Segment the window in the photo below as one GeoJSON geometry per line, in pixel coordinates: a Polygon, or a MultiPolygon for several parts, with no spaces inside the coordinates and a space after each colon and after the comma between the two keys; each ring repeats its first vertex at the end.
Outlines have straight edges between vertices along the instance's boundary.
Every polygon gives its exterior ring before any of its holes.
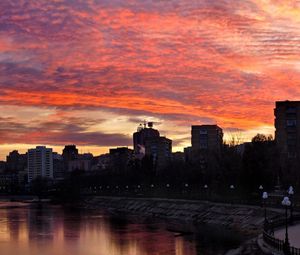
{"type": "Polygon", "coordinates": [[[286,126],[289,127],[296,127],[297,125],[297,120],[293,119],[288,119],[290,120],[286,120],[286,126]]]}
{"type": "Polygon", "coordinates": [[[286,113],[296,113],[297,110],[296,107],[291,106],[286,108],[286,113]]]}

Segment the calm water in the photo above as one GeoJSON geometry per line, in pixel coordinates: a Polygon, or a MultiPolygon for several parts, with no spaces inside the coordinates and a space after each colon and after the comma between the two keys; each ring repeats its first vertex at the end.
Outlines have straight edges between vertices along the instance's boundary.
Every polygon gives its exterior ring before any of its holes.
{"type": "Polygon", "coordinates": [[[13,208],[7,208],[7,206],[16,205],[11,203],[6,204],[0,203],[0,248],[1,254],[10,255],[119,255],[172,255],[223,254],[225,249],[222,242],[217,242],[200,236],[190,235],[181,236],[176,233],[167,230],[169,227],[160,222],[143,222],[131,219],[124,220],[114,218],[104,213],[72,211],[53,206],[45,206],[38,208],[29,205],[27,206],[19,205],[13,208]]]}

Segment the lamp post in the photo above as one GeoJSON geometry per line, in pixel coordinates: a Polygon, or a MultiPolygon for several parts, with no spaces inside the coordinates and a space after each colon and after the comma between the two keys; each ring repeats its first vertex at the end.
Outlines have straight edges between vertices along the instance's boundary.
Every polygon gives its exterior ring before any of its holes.
{"type": "Polygon", "coordinates": [[[203,186],[205,190],[205,199],[208,199],[208,185],[206,184],[203,186]]]}
{"type": "Polygon", "coordinates": [[[290,199],[291,204],[290,207],[290,224],[293,224],[293,199],[294,191],[293,186],[290,186],[288,190],[288,194],[290,199]]]}
{"type": "Polygon", "coordinates": [[[267,192],[263,192],[262,196],[264,211],[264,229],[266,232],[267,228],[267,218],[266,203],[266,199],[268,198],[268,194],[267,192]]]}
{"type": "Polygon", "coordinates": [[[184,186],[182,193],[185,194],[189,195],[189,184],[187,183],[185,183],[184,186]]]}
{"type": "Polygon", "coordinates": [[[290,255],[290,248],[288,236],[288,216],[287,214],[288,208],[291,204],[291,200],[290,202],[289,197],[284,197],[282,201],[282,204],[285,208],[285,229],[286,227],[285,239],[284,244],[283,251],[285,255],[290,255]]]}
{"type": "MultiPolygon", "coordinates": [[[[260,192],[263,192],[263,186],[261,185],[260,184],[259,188],[258,188],[260,192]]],[[[263,204],[260,205],[263,206],[263,204]]]]}
{"type": "Polygon", "coordinates": [[[233,184],[229,186],[231,187],[230,188],[232,197],[232,205],[234,200],[233,196],[234,190],[235,188],[233,184]]]}

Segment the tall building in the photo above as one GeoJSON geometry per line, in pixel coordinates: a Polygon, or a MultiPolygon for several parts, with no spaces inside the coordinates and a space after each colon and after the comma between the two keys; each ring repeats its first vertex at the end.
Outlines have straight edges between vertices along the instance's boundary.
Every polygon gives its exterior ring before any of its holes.
{"type": "Polygon", "coordinates": [[[222,146],[223,142],[223,132],[221,128],[219,126],[215,125],[194,125],[193,127],[192,125],[191,137],[192,149],[193,151],[202,150],[219,152],[222,146]]]}
{"type": "Polygon", "coordinates": [[[28,182],[30,182],[36,178],[38,177],[49,178],[53,178],[53,159],[52,150],[51,148],[47,148],[44,146],[38,146],[34,149],[29,149],[28,152],[28,182]]]}
{"type": "Polygon", "coordinates": [[[147,124],[145,123],[140,125],[137,130],[138,131],[133,134],[133,136],[134,152],[136,156],[136,157],[141,158],[145,155],[145,148],[146,140],[150,138],[152,138],[159,137],[160,135],[159,131],[155,129],[153,129],[153,124],[154,123],[150,122],[147,124]]]}
{"type": "Polygon", "coordinates": [[[78,148],[77,150],[76,145],[66,145],[63,150],[62,157],[63,155],[63,159],[65,162],[73,160],[77,158],[78,156],[78,148]]]}
{"type": "Polygon", "coordinates": [[[90,153],[86,153],[84,154],[79,154],[75,159],[68,161],[68,172],[72,172],[77,170],[82,171],[90,171],[92,167],[93,156],[94,155],[90,153]]]}
{"type": "Polygon", "coordinates": [[[117,148],[113,148],[109,150],[110,160],[110,166],[111,166],[113,171],[117,173],[121,173],[127,170],[127,167],[132,160],[133,158],[133,150],[126,147],[119,147],[117,148]]]}
{"type": "Polygon", "coordinates": [[[165,167],[172,158],[172,140],[169,139],[165,137],[151,137],[153,138],[148,138],[145,142],[145,154],[152,157],[154,166],[157,169],[161,169],[165,167]]]}
{"type": "Polygon", "coordinates": [[[65,175],[65,172],[63,159],[62,155],[59,154],[55,152],[53,152],[53,178],[56,180],[60,180],[64,179],[65,175]]]}
{"type": "Polygon", "coordinates": [[[275,139],[277,148],[281,156],[281,160],[288,159],[286,160],[292,161],[290,160],[300,159],[300,101],[276,101],[276,107],[274,111],[275,117],[275,139]]]}
{"type": "Polygon", "coordinates": [[[72,171],[72,169],[75,169],[79,167],[77,164],[78,163],[72,163],[72,162],[77,160],[79,156],[78,150],[76,147],[76,145],[72,144],[74,145],[66,145],[63,150],[62,154],[64,169],[64,175],[68,174],[66,173],[72,171]]]}
{"type": "Polygon", "coordinates": [[[18,154],[20,153],[16,150],[15,150],[11,152],[10,152],[8,156],[6,157],[7,169],[11,171],[22,171],[26,168],[27,162],[27,154],[18,154]]]}

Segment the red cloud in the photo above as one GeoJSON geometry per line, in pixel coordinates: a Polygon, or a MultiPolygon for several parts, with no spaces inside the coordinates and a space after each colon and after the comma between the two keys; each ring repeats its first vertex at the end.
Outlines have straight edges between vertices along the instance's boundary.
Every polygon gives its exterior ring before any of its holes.
{"type": "MultiPolygon", "coordinates": [[[[122,4],[118,4],[113,1],[102,1],[98,4],[65,0],[60,2],[42,2],[14,5],[7,3],[0,3],[0,8],[4,14],[0,26],[4,32],[0,36],[0,80],[1,84],[0,105],[19,105],[40,107],[65,108],[65,112],[71,109],[99,109],[122,110],[124,114],[131,115],[133,111],[142,112],[150,116],[155,115],[170,120],[174,115],[184,118],[198,120],[209,119],[226,128],[236,128],[247,130],[273,125],[273,109],[275,100],[298,99],[300,95],[299,78],[300,63],[299,46],[300,39],[298,9],[290,4],[283,4],[279,1],[272,1],[268,4],[253,0],[239,2],[221,1],[179,1],[176,5],[161,1],[151,3],[134,1],[122,4]],[[275,14],[272,10],[279,10],[275,14]]],[[[172,120],[181,127],[193,124],[177,118],[172,120]]],[[[42,135],[37,132],[34,137],[42,135]]]]}

